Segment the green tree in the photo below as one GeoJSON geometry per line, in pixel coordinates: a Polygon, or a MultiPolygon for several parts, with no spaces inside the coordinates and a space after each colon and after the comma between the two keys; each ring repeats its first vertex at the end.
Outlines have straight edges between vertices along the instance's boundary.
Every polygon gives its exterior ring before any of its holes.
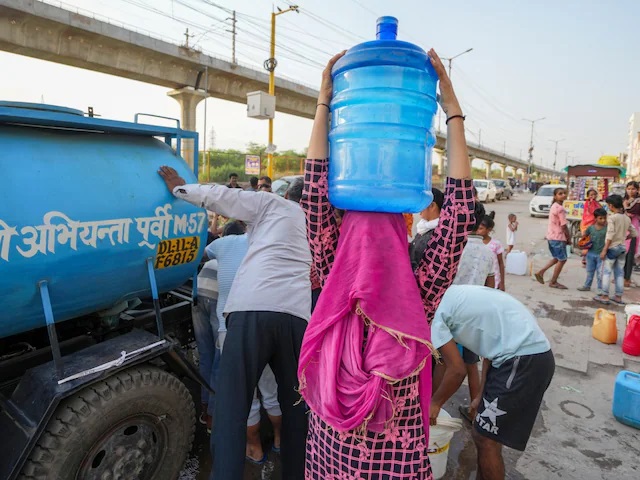
{"type": "Polygon", "coordinates": [[[264,155],[266,150],[266,146],[262,144],[260,144],[253,142],[248,142],[246,148],[246,153],[249,154],[256,155],[260,155],[260,156],[264,155]]]}

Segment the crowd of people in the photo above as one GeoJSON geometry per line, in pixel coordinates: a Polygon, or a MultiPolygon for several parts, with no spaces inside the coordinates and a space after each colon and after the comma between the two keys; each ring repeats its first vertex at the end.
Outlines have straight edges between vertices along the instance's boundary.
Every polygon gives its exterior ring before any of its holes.
{"type": "MultiPolygon", "coordinates": [[[[604,199],[606,209],[598,200],[598,192],[594,189],[589,189],[586,196],[580,229],[582,234],[578,244],[583,258],[582,263],[586,270],[586,278],[584,284],[578,287],[578,291],[591,291],[594,278],[596,282],[597,295],[593,298],[595,302],[604,305],[614,304],[626,305],[622,298],[625,289],[637,287],[631,280],[638,254],[638,235],[640,231],[640,184],[631,180],[626,186],[626,195],[611,194],[604,199]],[[614,283],[614,295],[610,295],[611,283],[614,283]]],[[[567,246],[572,244],[572,238],[568,225],[563,203],[567,195],[566,189],[558,187],[554,190],[553,201],[550,211],[546,237],[552,258],[546,265],[533,275],[539,283],[545,284],[544,273],[554,267],[549,287],[563,290],[568,288],[558,281],[568,257],[567,246]]]]}
{"type": "MultiPolygon", "coordinates": [[[[410,228],[401,214],[335,210],[328,199],[328,129],[332,91],[331,69],[344,52],[333,57],[324,70],[303,178],[292,182],[283,198],[271,192],[270,177],[253,178],[249,189],[238,188],[237,175],[230,175],[228,186],[187,184],[172,168],[162,167],[159,172],[173,196],[214,212],[205,263],[198,277],[198,298],[194,308],[194,329],[200,352],[200,371],[216,392],[202,391],[202,422],[211,430],[212,480],[241,480],[246,462],[262,464],[267,457],[259,436],[260,405],[264,406],[274,431],[273,451],[281,454],[283,480],[359,479],[432,479],[428,450],[429,425],[437,424],[441,408],[469,376],[470,404],[460,409],[473,424],[473,436],[478,452],[478,479],[505,479],[502,445],[524,451],[543,397],[553,375],[554,363],[550,345],[530,311],[505,292],[504,248],[490,237],[496,223],[475,198],[464,132],[464,116],[442,62],[432,49],[428,56],[439,77],[440,103],[447,116],[449,170],[444,191],[433,189],[433,203],[420,213],[416,237],[408,244],[410,228]],[[477,367],[483,357],[482,373],[477,367]]],[[[514,245],[518,219],[509,217],[508,249],[514,245]]]]}

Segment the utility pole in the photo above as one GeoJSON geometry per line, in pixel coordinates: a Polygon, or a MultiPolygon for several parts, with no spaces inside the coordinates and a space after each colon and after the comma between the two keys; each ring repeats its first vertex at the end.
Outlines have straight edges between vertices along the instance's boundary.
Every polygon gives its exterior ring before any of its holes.
{"type": "Polygon", "coordinates": [[[503,144],[503,155],[506,156],[506,141],[504,141],[503,144]]]}
{"type": "MultiPolygon", "coordinates": [[[[469,48],[469,49],[454,56],[449,58],[442,58],[442,60],[447,60],[448,62],[448,74],[449,78],[451,78],[452,72],[452,61],[456,58],[467,53],[471,52],[474,48],[469,48]]],[[[442,130],[441,129],[441,110],[443,109],[439,109],[438,116],[438,131],[442,130]]]]}
{"type": "Polygon", "coordinates": [[[568,166],[569,153],[572,153],[572,151],[566,151],[565,154],[565,167],[568,166]]]}
{"type": "Polygon", "coordinates": [[[558,143],[565,140],[564,137],[563,139],[555,140],[551,140],[549,141],[555,143],[554,156],[553,169],[555,172],[556,168],[556,165],[558,149],[558,143]]]}
{"type": "Polygon", "coordinates": [[[206,168],[207,181],[209,181],[209,172],[208,161],[207,138],[206,134],[207,130],[207,108],[208,86],[208,66],[205,66],[205,87],[204,110],[204,129],[203,148],[204,152],[203,165],[203,178],[206,168]]]}
{"type": "Polygon", "coordinates": [[[236,26],[237,21],[236,18],[236,13],[235,9],[232,13],[232,17],[227,18],[227,20],[231,20],[232,22],[232,26],[231,30],[225,30],[228,32],[232,33],[232,64],[236,65],[237,63],[236,52],[236,37],[237,33],[236,26]]]}
{"type": "Polygon", "coordinates": [[[478,142],[479,146],[481,146],[481,135],[482,131],[483,130],[479,129],[478,142]]]}
{"type": "Polygon", "coordinates": [[[190,29],[186,28],[185,37],[185,46],[188,50],[189,46],[189,38],[191,38],[195,36],[194,34],[189,34],[189,30],[190,29]]]}
{"type": "MultiPolygon", "coordinates": [[[[275,58],[275,48],[276,44],[275,40],[276,24],[276,16],[292,11],[299,13],[299,9],[297,5],[291,5],[288,9],[283,10],[278,7],[278,12],[272,12],[271,19],[270,58],[264,62],[265,69],[269,71],[269,95],[275,96],[275,69],[277,65],[277,62],[275,58]]],[[[273,144],[273,132],[274,122],[273,118],[269,118],[269,123],[268,142],[267,151],[268,155],[267,174],[269,177],[273,178],[273,155],[275,148],[273,144]]]]}
{"type": "Polygon", "coordinates": [[[528,170],[528,175],[530,176],[532,172],[533,153],[534,149],[533,143],[534,127],[535,123],[542,120],[546,119],[546,117],[542,117],[534,120],[524,119],[523,118],[524,121],[531,122],[531,133],[529,151],[528,161],[529,163],[528,170]]]}

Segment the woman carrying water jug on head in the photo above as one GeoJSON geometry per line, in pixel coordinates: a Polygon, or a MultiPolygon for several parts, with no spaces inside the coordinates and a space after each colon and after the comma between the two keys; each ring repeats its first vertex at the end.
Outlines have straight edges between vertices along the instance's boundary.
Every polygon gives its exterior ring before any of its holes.
{"type": "MultiPolygon", "coordinates": [[[[305,211],[313,264],[323,284],[323,290],[305,333],[299,363],[300,393],[310,408],[306,455],[305,480],[322,480],[332,478],[427,480],[433,478],[427,451],[430,417],[434,422],[442,405],[431,404],[431,367],[433,347],[430,340],[430,323],[442,297],[455,276],[467,234],[473,220],[474,206],[462,111],[442,62],[432,49],[428,54],[407,42],[393,42],[411,47],[416,58],[421,54],[424,59],[419,74],[433,76],[433,93],[422,96],[414,92],[406,92],[409,102],[422,98],[424,110],[432,112],[425,128],[430,129],[435,105],[435,80],[440,79],[440,103],[447,116],[449,160],[449,169],[440,220],[414,276],[408,255],[406,230],[401,209],[367,200],[366,192],[357,200],[362,208],[347,208],[341,228],[337,227],[333,202],[331,169],[349,172],[340,162],[351,162],[353,176],[368,162],[381,162],[381,168],[393,169],[396,158],[389,150],[375,154],[376,146],[370,136],[366,147],[337,155],[332,142],[329,162],[328,135],[329,113],[340,116],[335,74],[349,60],[344,51],[332,58],[324,71],[306,163],[302,206],[305,211]]],[[[416,212],[426,207],[425,202],[416,202],[409,211],[416,212]]],[[[412,159],[424,169],[424,144],[423,157],[412,159]]],[[[374,104],[371,119],[381,120],[374,104]]],[[[380,39],[381,47],[392,45],[391,40],[380,39]]],[[[395,131],[405,136],[403,127],[394,126],[395,131]]],[[[347,182],[351,178],[346,174],[339,180],[347,182]]],[[[405,139],[413,133],[409,127],[405,139]]],[[[396,186],[398,194],[404,186],[396,186]]]]}

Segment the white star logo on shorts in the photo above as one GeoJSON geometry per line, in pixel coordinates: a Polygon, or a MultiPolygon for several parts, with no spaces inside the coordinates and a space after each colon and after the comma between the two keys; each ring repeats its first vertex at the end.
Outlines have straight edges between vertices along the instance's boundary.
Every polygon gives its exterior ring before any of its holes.
{"type": "Polygon", "coordinates": [[[507,413],[508,412],[498,409],[498,398],[495,398],[492,402],[488,402],[487,400],[483,398],[485,409],[480,415],[481,417],[485,417],[489,419],[493,425],[496,425],[496,418],[507,413]]]}

